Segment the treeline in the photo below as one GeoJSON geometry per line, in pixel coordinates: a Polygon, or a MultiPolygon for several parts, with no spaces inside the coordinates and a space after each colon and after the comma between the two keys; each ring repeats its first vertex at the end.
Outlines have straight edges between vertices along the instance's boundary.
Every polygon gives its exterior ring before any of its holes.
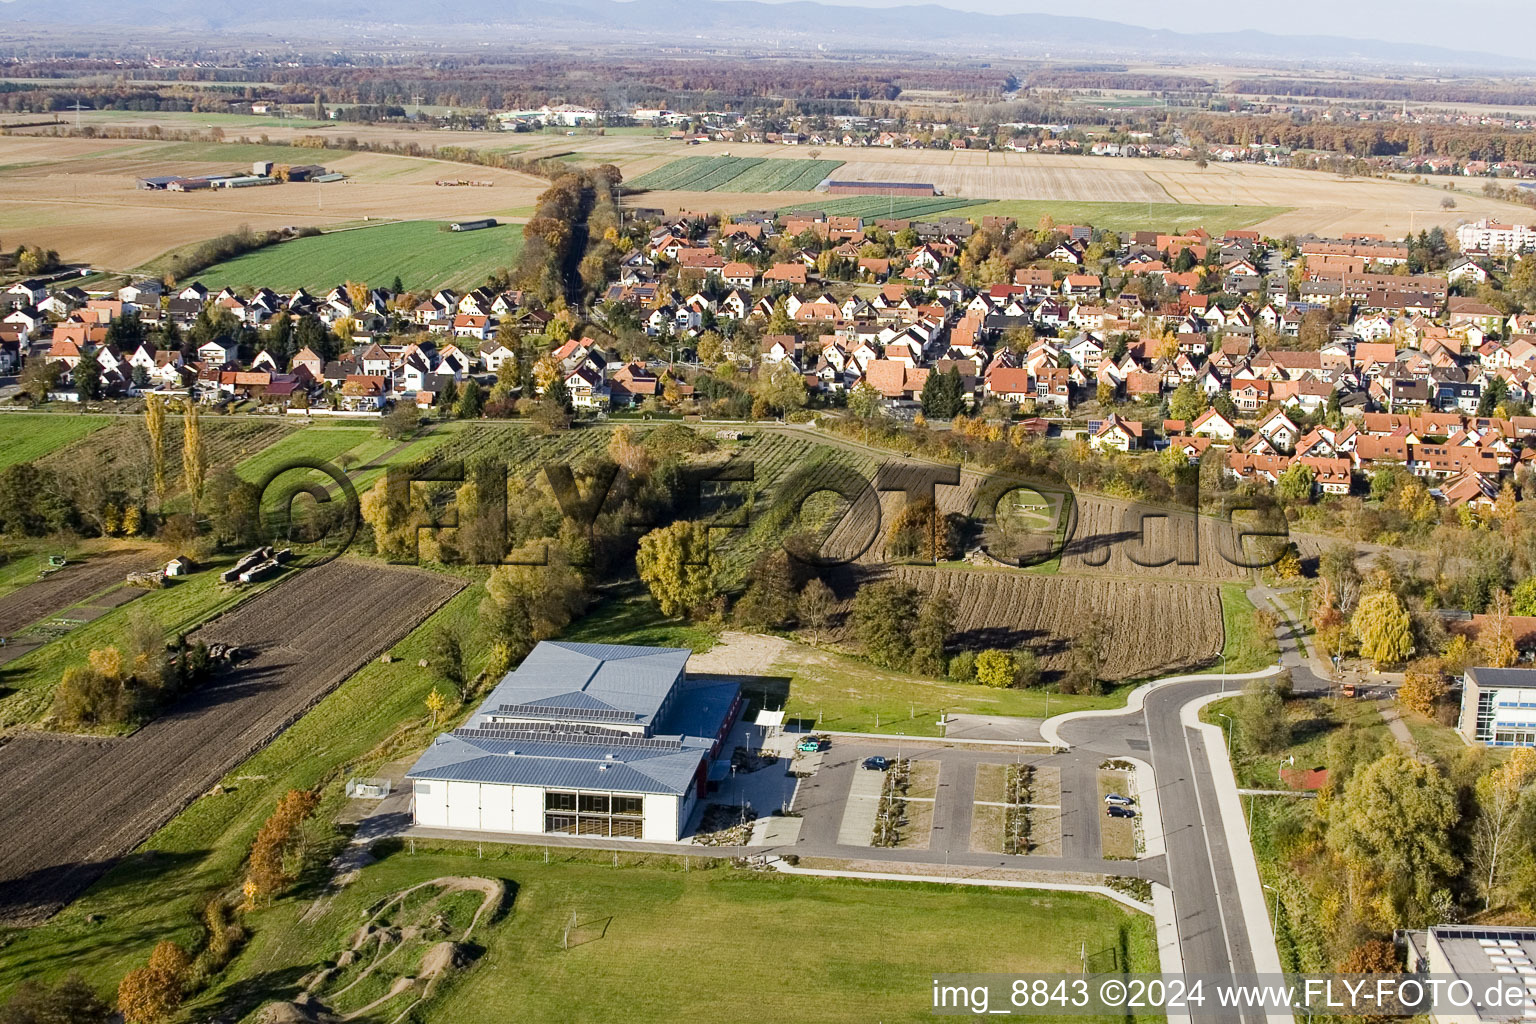
{"type": "Polygon", "coordinates": [[[1026,80],[1027,88],[1134,90],[1157,91],[1211,91],[1216,85],[1207,79],[1188,76],[1106,71],[1091,72],[1085,71],[1049,70],[1031,73],[1026,80]]]}
{"type": "Polygon", "coordinates": [[[1531,86],[1517,87],[1501,85],[1458,82],[1406,82],[1310,80],[1267,78],[1233,79],[1226,85],[1229,91],[1242,95],[1280,95],[1287,96],[1408,102],[1469,103],[1521,107],[1529,105],[1532,94],[1531,86]]]}
{"type": "Polygon", "coordinates": [[[217,264],[294,238],[311,237],[321,234],[319,229],[311,226],[255,232],[247,225],[242,225],[234,231],[205,241],[191,250],[172,257],[173,274],[178,278],[187,278],[217,264]]]}
{"type": "Polygon", "coordinates": [[[1272,144],[1297,149],[1316,149],[1358,157],[1385,156],[1444,156],[1459,160],[1512,160],[1536,163],[1536,133],[1517,133],[1494,127],[1451,125],[1398,125],[1375,122],[1334,122],[1322,120],[1299,120],[1284,116],[1226,116],[1201,114],[1188,117],[1184,130],[1212,145],[1272,144]]]}
{"type": "Polygon", "coordinates": [[[524,246],[511,276],[518,287],[535,295],[548,304],[572,303],[598,295],[622,254],[616,244],[620,222],[618,191],[623,174],[612,164],[589,170],[572,171],[568,168],[539,198],[533,218],[524,226],[524,246]]]}

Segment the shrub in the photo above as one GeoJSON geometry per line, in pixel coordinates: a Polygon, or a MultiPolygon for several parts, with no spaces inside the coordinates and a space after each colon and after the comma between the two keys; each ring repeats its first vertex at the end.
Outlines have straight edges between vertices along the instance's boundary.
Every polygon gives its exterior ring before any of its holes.
{"type": "Polygon", "coordinates": [[[950,659],[948,667],[948,674],[950,678],[957,681],[970,682],[975,680],[976,674],[976,653],[967,650],[959,653],[950,659]]]}
{"type": "Polygon", "coordinates": [[[1015,669],[1015,661],[1012,652],[996,649],[982,651],[976,658],[975,668],[977,681],[983,685],[1000,688],[1010,686],[1014,683],[1015,669]]]}

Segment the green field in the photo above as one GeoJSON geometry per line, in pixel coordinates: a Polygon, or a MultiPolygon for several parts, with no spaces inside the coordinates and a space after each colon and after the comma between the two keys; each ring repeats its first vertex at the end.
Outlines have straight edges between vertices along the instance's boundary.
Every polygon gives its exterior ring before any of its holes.
{"type": "Polygon", "coordinates": [[[1081,224],[1112,231],[1151,230],[1162,232],[1180,231],[1201,227],[1218,236],[1228,230],[1246,227],[1290,211],[1289,207],[1163,203],[1082,202],[1047,200],[1001,200],[968,207],[963,215],[978,222],[985,216],[1006,216],[1015,218],[1021,227],[1033,228],[1047,215],[1057,224],[1081,224]]]}
{"type": "Polygon", "coordinates": [[[286,293],[300,287],[325,290],[349,280],[387,287],[398,274],[407,289],[422,291],[445,287],[471,287],[480,284],[489,273],[514,265],[522,246],[522,227],[516,224],[463,233],[447,231],[444,224],[433,221],[410,221],[334,232],[278,244],[211,267],[196,278],[213,291],[225,287],[269,287],[286,293]]]}
{"type": "Polygon", "coordinates": [[[30,462],[80,439],[112,422],[112,417],[100,416],[44,413],[40,414],[9,414],[0,420],[0,470],[18,463],[30,462]]]}
{"type": "Polygon", "coordinates": [[[718,157],[687,157],[676,160],[626,183],[632,189],[672,191],[772,192],[777,191],[810,191],[844,162],[835,160],[742,158],[722,156],[718,157]]]}
{"type": "MultiPolygon", "coordinates": [[[[823,212],[830,216],[856,216],[873,219],[920,219],[975,205],[975,200],[940,197],[845,196],[831,199],[821,203],[801,204],[777,211],[781,214],[801,210],[811,210],[823,212]]],[[[960,216],[969,216],[969,210],[965,210],[960,216]]]]}
{"type": "MultiPolygon", "coordinates": [[[[731,1020],[845,1022],[930,1020],[932,972],[1081,971],[1084,953],[1093,972],[1156,971],[1156,948],[1151,917],[1087,894],[785,876],[714,865],[684,873],[674,859],[622,856],[617,867],[607,855],[555,849],[548,865],[540,848],[486,848],[483,859],[471,843],[424,850],[418,842],[417,853],[394,852],[368,869],[313,918],[298,920],[309,902],[292,900],[256,915],[257,936],[235,967],[251,988],[266,987],[267,998],[290,995],[295,963],[308,970],[321,958],[335,956],[370,906],[411,885],[447,875],[503,879],[511,904],[476,937],[486,953],[411,1018],[433,1024],[502,1024],[513,1006],[520,1024],[578,1021],[636,1024],[731,1020]],[[572,913],[578,922],[568,949],[561,948],[572,913]],[[996,941],[976,940],[1001,928],[996,941]]],[[[206,1020],[215,1008],[245,1010],[216,997],[199,1000],[195,1017],[206,1020]]]]}
{"type": "Polygon", "coordinates": [[[293,433],[255,455],[239,463],[236,468],[241,477],[252,482],[260,482],[273,472],[293,464],[295,459],[316,459],[332,463],[344,453],[376,436],[378,431],[371,426],[336,426],[327,425],[308,427],[293,433]]]}

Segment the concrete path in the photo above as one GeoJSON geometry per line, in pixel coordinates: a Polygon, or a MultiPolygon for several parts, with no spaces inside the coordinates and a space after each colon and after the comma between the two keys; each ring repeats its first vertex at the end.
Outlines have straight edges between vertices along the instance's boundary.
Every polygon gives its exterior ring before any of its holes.
{"type": "Polygon", "coordinates": [[[1411,757],[1417,757],[1418,751],[1416,742],[1406,723],[1402,720],[1399,709],[1391,701],[1382,701],[1379,706],[1379,712],[1388,729],[1401,749],[1411,757]]]}
{"type": "Polygon", "coordinates": [[[886,776],[885,772],[860,770],[853,773],[848,796],[837,836],[838,845],[867,847],[871,845],[881,795],[886,776]]]}
{"type": "Polygon", "coordinates": [[[1020,881],[1005,879],[970,879],[944,875],[928,875],[835,870],[792,866],[777,858],[769,858],[770,865],[781,873],[855,879],[979,886],[993,888],[1015,888],[1037,890],[1083,892],[1103,896],[1139,912],[1148,913],[1150,907],[1110,887],[1060,882],[1020,881]]]}

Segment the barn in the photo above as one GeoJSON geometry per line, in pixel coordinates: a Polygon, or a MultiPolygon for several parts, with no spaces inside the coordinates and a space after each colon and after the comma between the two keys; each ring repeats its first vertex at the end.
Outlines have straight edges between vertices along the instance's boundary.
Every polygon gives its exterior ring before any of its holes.
{"type": "Polygon", "coordinates": [[[493,218],[481,218],[478,219],[454,222],[451,225],[451,230],[456,232],[478,230],[497,226],[498,222],[493,218]]]}
{"type": "Polygon", "coordinates": [[[688,678],[685,668],[690,650],[545,641],[537,645],[516,669],[505,676],[464,726],[438,737],[407,773],[414,787],[414,820],[418,826],[488,833],[558,834],[660,841],[680,840],[706,786],[710,768],[741,709],[740,687],[733,681],[688,678]]]}

